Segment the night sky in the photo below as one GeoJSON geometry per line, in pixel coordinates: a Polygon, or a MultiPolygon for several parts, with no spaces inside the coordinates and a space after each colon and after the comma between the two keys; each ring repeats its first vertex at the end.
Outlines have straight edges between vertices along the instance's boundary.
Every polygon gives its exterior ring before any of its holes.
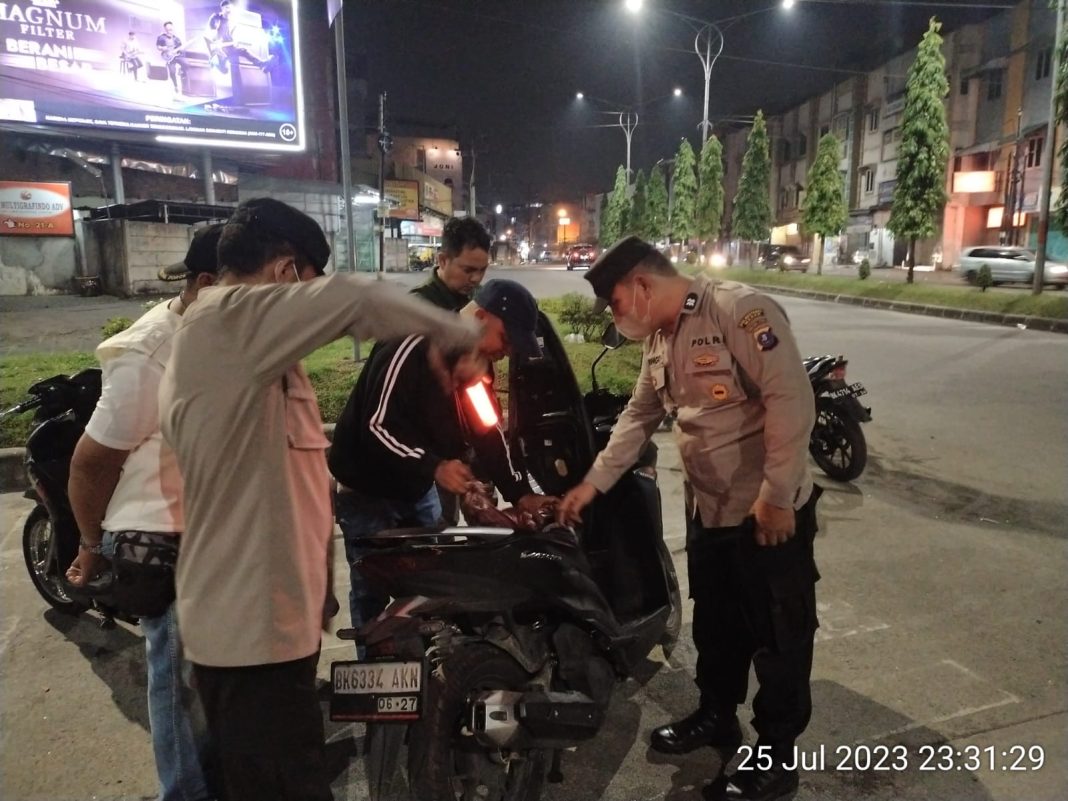
{"type": "Polygon", "coordinates": [[[466,151],[473,141],[479,150],[477,182],[480,205],[575,197],[580,192],[610,190],[616,167],[625,160],[625,139],[612,114],[597,113],[629,104],[647,104],[633,138],[632,165],[637,170],[674,155],[680,137],[688,135],[698,147],[704,79],[699,59],[693,51],[694,30],[684,21],[661,11],[665,8],[721,24],[727,44],[712,73],[709,117],[727,119],[764,109],[768,113],[783,110],[848,76],[848,71],[873,66],[917,44],[932,14],[944,22],[944,31],[986,18],[1008,0],[930,3],[901,0],[874,2],[799,0],[791,11],[781,11],[779,0],[706,0],[702,2],[647,0],[639,17],[625,11],[621,0],[351,0],[345,4],[347,47],[357,52],[357,69],[368,81],[368,112],[380,90],[388,91],[394,128],[400,133],[458,134],[466,151]],[[671,96],[674,86],[683,88],[683,98],[671,96]],[[588,96],[585,102],[574,99],[579,89],[588,96]]]}

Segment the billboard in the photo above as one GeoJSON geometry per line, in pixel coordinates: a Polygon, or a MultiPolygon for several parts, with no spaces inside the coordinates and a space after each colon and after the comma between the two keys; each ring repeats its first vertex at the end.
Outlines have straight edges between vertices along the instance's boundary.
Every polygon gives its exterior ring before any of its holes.
{"type": "Polygon", "coordinates": [[[51,0],[18,0],[0,4],[0,120],[71,129],[92,129],[104,135],[131,134],[159,142],[281,151],[303,151],[305,139],[296,0],[51,0]]]}
{"type": "Polygon", "coordinates": [[[0,236],[58,236],[69,237],[74,235],[70,184],[66,182],[47,183],[12,181],[0,181],[0,236]]]}
{"type": "Polygon", "coordinates": [[[384,194],[387,200],[394,205],[388,211],[386,216],[393,219],[410,220],[421,220],[419,204],[419,182],[410,180],[396,180],[390,179],[385,181],[384,194]]]}

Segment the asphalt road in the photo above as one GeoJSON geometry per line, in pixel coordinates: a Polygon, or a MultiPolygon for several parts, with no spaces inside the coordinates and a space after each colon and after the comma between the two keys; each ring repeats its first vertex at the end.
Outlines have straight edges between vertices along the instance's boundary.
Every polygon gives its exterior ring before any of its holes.
{"type": "MultiPolygon", "coordinates": [[[[1068,681],[1063,622],[1066,618],[1065,483],[1068,476],[1068,337],[784,298],[803,351],[847,353],[850,378],[866,383],[875,420],[867,426],[871,466],[853,486],[830,483],[821,505],[817,556],[823,577],[817,589],[821,620],[813,671],[814,715],[799,747],[808,756],[825,749],[826,766],[805,772],[799,799],[952,799],[958,801],[1068,798],[1068,681]],[[945,745],[957,752],[973,745],[996,764],[978,769],[929,750],[945,745]],[[837,769],[844,758],[855,767],[881,746],[893,750],[881,769],[837,769]],[[1041,752],[1045,762],[1038,770],[1009,770],[1032,766],[1041,752]]],[[[154,778],[145,711],[143,645],[137,629],[100,630],[87,618],[72,621],[45,609],[25,575],[18,544],[25,501],[4,495],[0,545],[0,797],[7,799],[113,799],[151,796],[154,778]]],[[[711,750],[671,759],[654,754],[646,747],[649,729],[690,709],[697,699],[691,680],[694,655],[687,633],[668,663],[655,654],[640,677],[621,684],[601,736],[564,758],[565,783],[546,790],[549,801],[691,800],[720,765],[711,750]]],[[[365,798],[359,750],[363,728],[329,725],[328,732],[337,799],[365,798]]],[[[674,449],[664,446],[661,478],[669,543],[683,577],[681,491],[674,449]]],[[[351,646],[326,638],[320,670],[325,678],[330,660],[349,657],[351,646]]],[[[541,270],[544,280],[585,287],[580,275],[541,270]]]]}

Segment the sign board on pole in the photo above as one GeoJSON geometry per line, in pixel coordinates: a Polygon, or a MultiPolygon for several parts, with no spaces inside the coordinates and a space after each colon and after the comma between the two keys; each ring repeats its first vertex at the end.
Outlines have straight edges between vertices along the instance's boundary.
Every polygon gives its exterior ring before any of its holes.
{"type": "Polygon", "coordinates": [[[69,237],[74,235],[70,182],[43,182],[0,181],[0,235],[11,236],[69,237]]]}

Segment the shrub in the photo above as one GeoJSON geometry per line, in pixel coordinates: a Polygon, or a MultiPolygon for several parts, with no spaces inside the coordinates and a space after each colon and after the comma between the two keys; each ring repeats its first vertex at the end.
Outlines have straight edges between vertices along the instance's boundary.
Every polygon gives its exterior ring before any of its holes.
{"type": "Polygon", "coordinates": [[[984,293],[987,287],[993,286],[992,274],[989,265],[983,264],[980,268],[976,276],[976,284],[984,293]]]}
{"type": "Polygon", "coordinates": [[[133,324],[133,320],[126,317],[114,317],[107,320],[102,327],[102,338],[106,339],[127,329],[133,324]]]}
{"type": "Polygon", "coordinates": [[[869,278],[871,273],[871,266],[868,259],[863,259],[860,264],[858,270],[858,276],[861,280],[865,280],[869,278]]]}
{"type": "Polygon", "coordinates": [[[595,313],[592,300],[578,293],[568,293],[561,298],[559,317],[560,322],[572,333],[581,334],[586,341],[592,341],[599,337],[607,323],[606,316],[602,313],[595,313]]]}

